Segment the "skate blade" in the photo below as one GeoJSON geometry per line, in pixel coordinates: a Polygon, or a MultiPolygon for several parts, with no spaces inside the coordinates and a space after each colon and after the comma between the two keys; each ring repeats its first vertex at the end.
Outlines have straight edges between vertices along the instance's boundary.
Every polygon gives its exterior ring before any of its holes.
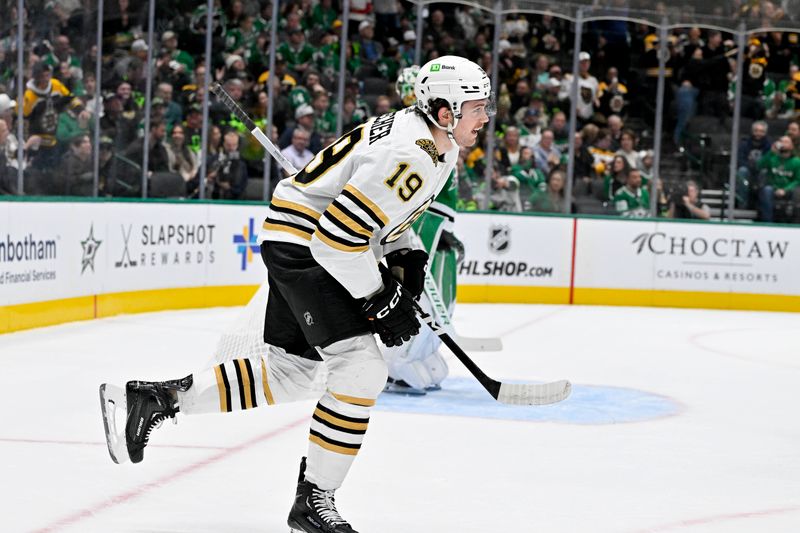
{"type": "Polygon", "coordinates": [[[424,396],[427,394],[426,390],[407,386],[399,385],[392,383],[387,383],[383,391],[385,393],[400,395],[411,396],[424,396]]]}
{"type": "Polygon", "coordinates": [[[130,459],[128,454],[125,435],[125,423],[127,415],[127,407],[126,394],[123,388],[108,384],[102,384],[99,389],[100,399],[105,432],[108,450],[113,461],[118,464],[126,463],[130,459]],[[122,413],[120,428],[117,427],[117,412],[122,413]]]}

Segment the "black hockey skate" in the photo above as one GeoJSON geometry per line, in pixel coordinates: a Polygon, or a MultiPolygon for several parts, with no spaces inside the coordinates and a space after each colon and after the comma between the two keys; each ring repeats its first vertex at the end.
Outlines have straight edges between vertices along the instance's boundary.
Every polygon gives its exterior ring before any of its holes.
{"type": "Polygon", "coordinates": [[[339,514],[335,506],[333,490],[327,491],[319,489],[315,484],[305,480],[306,458],[302,457],[297,490],[294,504],[288,518],[288,524],[290,528],[290,533],[357,533],[339,514]]]}
{"type": "Polygon", "coordinates": [[[192,383],[192,375],[182,379],[162,382],[128,381],[124,392],[117,387],[106,384],[101,385],[100,390],[101,404],[108,447],[112,460],[116,463],[122,463],[130,459],[134,464],[143,460],[143,450],[148,444],[150,433],[168,418],[174,418],[179,409],[176,404],[175,391],[187,391],[192,383]],[[117,428],[117,415],[125,412],[125,425],[117,428]]]}

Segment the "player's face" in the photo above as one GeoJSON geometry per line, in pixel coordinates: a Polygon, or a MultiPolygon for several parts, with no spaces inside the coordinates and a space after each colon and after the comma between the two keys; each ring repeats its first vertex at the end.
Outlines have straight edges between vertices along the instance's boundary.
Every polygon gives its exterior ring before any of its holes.
{"type": "Polygon", "coordinates": [[[459,146],[468,147],[476,144],[479,130],[489,121],[489,116],[487,110],[488,99],[468,101],[462,104],[462,117],[454,129],[453,134],[456,142],[459,146]]]}

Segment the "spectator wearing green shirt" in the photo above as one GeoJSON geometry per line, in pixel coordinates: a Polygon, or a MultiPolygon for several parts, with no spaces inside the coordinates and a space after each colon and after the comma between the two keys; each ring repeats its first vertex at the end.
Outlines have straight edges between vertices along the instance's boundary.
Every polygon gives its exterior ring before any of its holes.
{"type": "Polygon", "coordinates": [[[191,73],[195,68],[195,61],[191,54],[178,48],[178,38],[176,33],[168,30],[163,33],[161,39],[161,43],[162,51],[167,51],[171,59],[181,65],[176,70],[180,69],[180,72],[187,72],[191,73]]]}
{"type": "Polygon", "coordinates": [[[624,217],[631,218],[645,218],[648,214],[650,201],[649,192],[645,189],[641,187],[642,181],[641,174],[638,169],[630,169],[628,172],[626,185],[619,189],[615,194],[613,198],[615,208],[618,214],[624,217]]]}
{"type": "Polygon", "coordinates": [[[775,213],[776,201],[787,202],[793,202],[794,190],[800,182],[800,158],[794,155],[794,145],[790,136],[783,136],[771,146],[771,150],[762,156],[758,163],[758,168],[764,172],[765,182],[759,192],[760,220],[764,222],[773,222],[775,213]]]}
{"type": "Polygon", "coordinates": [[[301,29],[293,28],[288,31],[289,38],[288,42],[284,42],[278,47],[277,52],[281,54],[290,70],[302,75],[309,66],[314,54],[315,49],[306,42],[305,35],[301,29]]]}
{"type": "Polygon", "coordinates": [[[314,93],[312,104],[315,116],[315,130],[322,133],[332,133],[336,131],[336,114],[330,110],[330,98],[327,92],[323,91],[318,91],[314,93]]]}

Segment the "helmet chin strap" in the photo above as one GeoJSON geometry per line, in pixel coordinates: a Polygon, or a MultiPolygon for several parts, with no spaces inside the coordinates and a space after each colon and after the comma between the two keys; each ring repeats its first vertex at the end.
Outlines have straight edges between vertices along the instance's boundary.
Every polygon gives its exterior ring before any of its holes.
{"type": "Polygon", "coordinates": [[[432,121],[435,127],[447,133],[449,138],[455,143],[454,129],[457,125],[460,119],[454,115],[453,116],[452,122],[448,122],[446,127],[440,125],[436,119],[432,121]]]}

